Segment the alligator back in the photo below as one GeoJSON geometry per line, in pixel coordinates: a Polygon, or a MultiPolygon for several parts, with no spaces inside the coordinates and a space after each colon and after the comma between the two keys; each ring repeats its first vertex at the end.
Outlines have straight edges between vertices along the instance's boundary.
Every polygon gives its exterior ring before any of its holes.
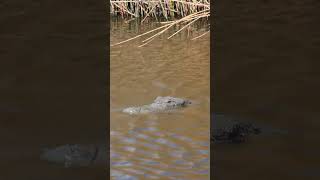
{"type": "Polygon", "coordinates": [[[249,137],[253,135],[262,135],[283,134],[287,134],[286,130],[277,129],[264,125],[258,125],[242,119],[237,118],[237,119],[233,118],[233,117],[220,114],[214,114],[212,117],[211,122],[212,130],[211,141],[215,143],[236,143],[245,142],[248,138],[249,137]]]}

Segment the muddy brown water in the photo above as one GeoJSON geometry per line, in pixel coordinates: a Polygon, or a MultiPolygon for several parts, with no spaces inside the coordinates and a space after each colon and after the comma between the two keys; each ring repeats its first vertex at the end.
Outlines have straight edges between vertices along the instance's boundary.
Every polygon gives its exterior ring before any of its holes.
{"type": "Polygon", "coordinates": [[[99,5],[95,3],[88,4],[70,1],[64,3],[49,1],[5,1],[0,2],[0,21],[1,25],[0,32],[0,118],[0,180],[9,180],[28,179],[32,180],[43,179],[53,180],[76,179],[106,179],[105,168],[92,168],[66,169],[40,160],[40,152],[41,148],[70,143],[86,143],[96,141],[100,139],[105,140],[106,114],[105,90],[106,78],[106,68],[100,64],[105,64],[106,46],[105,8],[103,4],[99,5]]]}
{"type": "MultiPolygon", "coordinates": [[[[283,137],[272,137],[254,138],[244,145],[236,145],[215,146],[214,179],[218,180],[239,179],[319,179],[319,104],[319,42],[319,31],[317,31],[319,2],[315,0],[298,1],[300,2],[267,0],[254,2],[248,0],[232,1],[228,0],[215,4],[217,10],[216,39],[216,59],[214,71],[216,75],[214,101],[215,110],[236,116],[249,117],[255,121],[282,128],[288,129],[290,135],[283,137]]],[[[9,146],[1,146],[0,161],[1,170],[0,179],[105,179],[102,168],[65,169],[39,160],[39,149],[44,146],[50,146],[75,142],[91,142],[101,138],[103,123],[94,121],[99,113],[99,118],[105,119],[102,96],[94,93],[104,93],[103,90],[93,93],[90,85],[104,84],[104,67],[99,66],[99,58],[104,56],[105,49],[99,51],[100,46],[92,46],[98,41],[105,42],[105,33],[103,27],[97,35],[90,33],[98,19],[105,22],[104,14],[73,13],[81,6],[71,2],[62,6],[57,2],[47,1],[18,2],[9,0],[1,2],[0,21],[5,24],[0,28],[2,45],[0,50],[1,62],[1,122],[1,144],[9,146]],[[85,25],[78,17],[88,18],[85,25]],[[52,116],[57,112],[64,112],[63,116],[52,116]],[[24,61],[24,57],[31,57],[28,61],[24,61]],[[80,32],[87,28],[88,32],[80,32]],[[85,104],[91,104],[89,109],[85,104]]],[[[208,152],[206,135],[208,128],[206,115],[200,113],[208,110],[209,104],[203,103],[197,107],[183,110],[181,114],[144,117],[136,119],[115,112],[111,115],[114,119],[111,123],[112,151],[114,166],[113,177],[141,177],[141,172],[148,172],[147,178],[166,177],[179,177],[179,172],[187,172],[188,177],[206,178],[208,152]],[[164,157],[159,160],[151,161],[153,157],[164,157]],[[138,164],[137,169],[131,168],[130,164],[138,164]],[[196,161],[198,166],[189,171],[196,161]],[[172,159],[168,151],[175,153],[172,159]],[[184,125],[177,123],[183,118],[184,125]]],[[[169,61],[179,55],[171,54],[166,58],[160,59],[156,54],[171,49],[177,51],[184,48],[202,51],[208,47],[208,42],[203,40],[197,45],[180,40],[168,43],[150,44],[157,48],[149,48],[150,53],[144,54],[143,50],[128,45],[124,47],[131,53],[129,66],[123,66],[124,60],[114,63],[113,69],[124,74],[113,73],[114,81],[121,88],[111,90],[111,106],[116,109],[128,105],[144,104],[152,101],[155,96],[168,94],[187,97],[206,103],[208,91],[205,80],[207,67],[202,71],[190,68],[191,63],[196,69],[208,65],[205,61],[199,62],[194,58],[186,63],[169,61]],[[138,58],[145,60],[135,65],[140,71],[125,71],[120,68],[130,70],[138,58]],[[160,68],[154,82],[150,81],[156,66],[160,68]],[[127,77],[130,83],[120,80],[120,75],[127,77]],[[180,85],[175,80],[185,76],[180,85]],[[138,72],[150,72],[146,77],[138,72]],[[196,81],[197,87],[187,81],[196,81]],[[128,98],[116,98],[117,94],[128,98]],[[145,80],[139,82],[136,76],[145,80]],[[153,63],[157,60],[164,60],[159,63],[153,63]],[[179,67],[176,72],[170,69],[179,67]],[[124,94],[129,90],[132,95],[124,94]],[[176,78],[164,78],[168,75],[176,78]]],[[[196,54],[186,51],[183,57],[195,56],[199,59],[203,54],[196,54]]],[[[127,32],[118,36],[119,40],[134,35],[127,32]]],[[[114,56],[129,55],[116,50],[114,56]]],[[[95,12],[104,12],[105,5],[101,5],[101,9],[95,12]]]]}
{"type": "MultiPolygon", "coordinates": [[[[185,33],[170,40],[165,39],[170,34],[166,34],[144,47],[138,47],[143,39],[117,46],[111,47],[111,62],[110,66],[111,78],[110,106],[111,110],[111,126],[110,130],[111,136],[111,179],[191,179],[204,180],[209,179],[209,138],[210,110],[209,106],[210,90],[210,35],[196,41],[191,41],[185,33]],[[171,96],[185,98],[196,101],[195,105],[169,113],[135,116],[131,116],[117,111],[123,107],[136,106],[152,103],[157,96],[171,96]]],[[[111,31],[111,44],[127,39],[151,28],[156,24],[140,26],[134,22],[126,23],[120,20],[112,22],[111,31]]]]}
{"type": "Polygon", "coordinates": [[[215,3],[216,13],[214,28],[213,60],[215,64],[213,66],[214,84],[213,107],[215,111],[230,113],[236,116],[248,117],[257,123],[262,123],[286,129],[290,132],[287,136],[259,137],[253,138],[247,143],[240,146],[213,146],[214,156],[214,180],[251,179],[267,180],[272,179],[320,179],[320,158],[319,154],[320,146],[319,142],[320,136],[319,130],[320,126],[319,101],[320,84],[319,63],[319,30],[318,26],[320,2],[314,0],[300,1],[276,1],[272,0],[258,1],[241,0],[237,1],[228,0],[215,3]]]}

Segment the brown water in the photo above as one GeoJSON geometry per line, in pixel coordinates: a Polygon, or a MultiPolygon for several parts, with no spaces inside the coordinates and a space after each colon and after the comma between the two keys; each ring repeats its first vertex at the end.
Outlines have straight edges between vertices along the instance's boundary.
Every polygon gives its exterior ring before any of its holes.
{"type": "MultiPolygon", "coordinates": [[[[236,116],[251,117],[254,121],[289,130],[289,135],[285,137],[257,137],[242,145],[233,145],[215,146],[214,176],[216,180],[253,179],[263,180],[276,179],[319,179],[319,126],[319,56],[319,33],[318,24],[319,0],[289,1],[265,0],[261,1],[243,0],[233,1],[216,1],[215,49],[216,60],[214,68],[215,82],[214,106],[215,110],[236,116]]],[[[105,127],[104,122],[97,122],[96,119],[104,119],[104,89],[98,92],[92,91],[105,84],[105,67],[100,66],[101,61],[105,61],[105,27],[97,27],[101,21],[105,24],[105,4],[97,5],[100,9],[89,3],[84,5],[76,1],[65,1],[62,7],[59,1],[36,1],[28,2],[9,0],[1,2],[0,20],[3,24],[0,29],[1,34],[0,39],[1,78],[0,133],[1,144],[0,163],[1,168],[0,179],[10,180],[23,179],[105,179],[104,168],[67,169],[38,160],[41,147],[70,143],[91,142],[102,137],[100,129],[105,127]]],[[[191,48],[202,52],[209,46],[208,41],[200,40],[199,45],[183,39],[173,41],[149,44],[155,48],[147,47],[151,53],[146,53],[130,44],[126,50],[114,48],[114,57],[130,50],[129,62],[137,62],[138,58],[145,60],[130,66],[140,67],[139,71],[123,71],[112,75],[115,81],[124,76],[128,78],[115,83],[122,87],[112,91],[111,104],[115,109],[130,105],[150,103],[156,95],[173,95],[187,97],[201,102],[199,106],[186,109],[175,115],[163,115],[136,119],[114,112],[112,118],[113,163],[119,163],[113,170],[114,176],[124,174],[134,177],[141,177],[141,172],[148,172],[149,178],[153,176],[167,178],[166,173],[179,177],[175,172],[187,173],[189,177],[208,178],[198,172],[207,171],[208,148],[203,142],[207,142],[207,115],[199,112],[208,110],[207,98],[208,90],[203,77],[196,80],[197,76],[209,77],[205,73],[209,65],[207,60],[197,61],[202,53],[192,53],[191,48]],[[187,49],[182,57],[194,56],[189,60],[169,61],[179,55],[180,49],[187,49]],[[158,72],[156,67],[164,64],[168,66],[159,73],[150,81],[153,72],[158,72]],[[159,58],[159,52],[170,49],[171,55],[160,54],[168,58],[159,58]],[[158,156],[163,158],[152,161],[151,152],[158,152],[158,156]],[[129,166],[124,167],[125,163],[138,165],[136,170],[129,166]],[[139,150],[144,150],[145,158],[140,158],[139,150]],[[142,71],[151,71],[148,76],[138,73],[142,71]],[[207,64],[203,71],[197,70],[203,64],[207,64]],[[175,82],[176,78],[183,79],[182,84],[175,82]],[[172,156],[167,152],[171,150],[178,155],[172,156]],[[201,164],[189,170],[193,163],[201,164]],[[194,69],[185,63],[180,62],[187,62],[194,65],[194,69]],[[150,64],[157,59],[162,62],[150,64]],[[128,158],[121,161],[120,156],[128,158]],[[133,84],[129,79],[138,81],[133,84]],[[181,161],[175,166],[175,160],[181,161]],[[199,86],[186,82],[191,81],[199,86]],[[179,69],[175,63],[180,63],[179,69]]],[[[137,34],[124,27],[113,41],[117,42],[137,34]]],[[[121,59],[113,69],[120,71],[130,67],[119,65],[125,61],[121,59]]]]}
{"type": "Polygon", "coordinates": [[[216,11],[214,30],[214,51],[213,58],[215,62],[213,70],[214,82],[213,108],[220,112],[230,113],[235,116],[251,118],[254,122],[266,124],[279,128],[287,129],[289,133],[287,136],[257,137],[242,145],[214,146],[214,175],[216,180],[253,179],[265,180],[276,179],[320,179],[320,146],[319,142],[320,136],[319,130],[320,126],[319,101],[320,84],[319,67],[319,44],[320,40],[319,27],[319,1],[312,0],[302,1],[277,1],[273,0],[257,1],[244,0],[236,1],[227,0],[215,3],[216,11]]]}
{"type": "MultiPolygon", "coordinates": [[[[183,34],[171,40],[166,40],[164,36],[144,47],[139,48],[142,39],[119,46],[111,47],[111,106],[111,175],[112,179],[184,179],[205,180],[209,179],[209,125],[210,113],[209,102],[210,92],[209,49],[210,45],[209,36],[193,42],[183,34]],[[168,114],[156,114],[141,116],[130,116],[117,111],[122,108],[130,106],[137,106],[151,103],[158,96],[172,96],[190,99],[198,102],[199,104],[168,114]]],[[[138,34],[140,30],[145,31],[153,26],[152,24],[145,26],[138,26],[133,22],[126,24],[121,21],[114,21],[111,28],[111,44],[130,38],[138,34]]]]}
{"type": "Polygon", "coordinates": [[[104,4],[84,3],[69,1],[62,3],[58,1],[19,1],[5,0],[0,2],[0,21],[1,25],[0,32],[0,99],[0,180],[17,180],[21,179],[36,180],[66,180],[75,179],[80,180],[105,179],[106,175],[105,167],[99,168],[66,169],[62,166],[50,164],[40,160],[40,153],[42,148],[69,143],[85,143],[97,141],[97,139],[105,140],[106,115],[105,88],[100,88],[106,85],[106,68],[100,64],[105,64],[106,46],[105,8],[104,4]]]}

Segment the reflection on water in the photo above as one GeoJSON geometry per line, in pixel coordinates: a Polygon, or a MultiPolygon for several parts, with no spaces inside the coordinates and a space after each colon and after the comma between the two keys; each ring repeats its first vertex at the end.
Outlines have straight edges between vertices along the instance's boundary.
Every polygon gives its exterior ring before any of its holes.
{"type": "MultiPolygon", "coordinates": [[[[185,33],[170,40],[162,37],[142,48],[136,47],[141,43],[141,39],[134,42],[111,48],[111,131],[111,150],[110,154],[111,160],[111,179],[189,179],[204,180],[209,179],[209,81],[209,36],[194,42],[188,39],[185,33]],[[172,96],[186,98],[199,102],[196,105],[179,110],[173,113],[132,116],[119,112],[120,109],[129,106],[137,106],[151,103],[158,96],[172,96]]],[[[115,21],[111,28],[111,44],[132,37],[138,33],[155,25],[138,26],[133,21],[127,25],[121,21],[115,21]]]]}
{"type": "MultiPolygon", "coordinates": [[[[169,133],[164,129],[162,130],[155,127],[154,128],[134,128],[125,135],[117,132],[111,131],[112,146],[110,154],[111,156],[112,176],[115,177],[153,177],[157,179],[166,178],[174,178],[172,179],[181,178],[185,179],[193,175],[200,175],[199,178],[203,175],[202,179],[205,179],[209,171],[208,165],[209,161],[209,152],[208,147],[209,143],[207,141],[199,142],[193,140],[193,139],[181,136],[174,133],[169,133]]],[[[148,124],[144,125],[147,127],[148,124]]]]}

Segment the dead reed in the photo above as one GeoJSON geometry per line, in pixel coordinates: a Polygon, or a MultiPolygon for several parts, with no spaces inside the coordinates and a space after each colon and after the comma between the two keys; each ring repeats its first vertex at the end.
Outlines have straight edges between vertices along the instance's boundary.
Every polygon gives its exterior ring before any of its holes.
{"type": "MultiPolygon", "coordinates": [[[[160,27],[153,29],[149,31],[126,40],[112,45],[111,46],[119,45],[132,40],[136,39],[140,37],[144,37],[153,33],[153,34],[141,42],[144,43],[138,47],[141,47],[149,43],[157,37],[164,33],[169,29],[177,25],[180,27],[177,31],[169,36],[168,39],[172,38],[174,36],[183,30],[187,29],[194,23],[199,20],[204,18],[208,20],[210,16],[210,0],[147,0],[110,0],[110,11],[112,15],[120,16],[126,19],[140,19],[142,24],[147,18],[152,18],[158,21],[162,20],[160,27]]],[[[197,37],[192,38],[192,40],[197,39],[209,33],[208,31],[197,37]]]]}

